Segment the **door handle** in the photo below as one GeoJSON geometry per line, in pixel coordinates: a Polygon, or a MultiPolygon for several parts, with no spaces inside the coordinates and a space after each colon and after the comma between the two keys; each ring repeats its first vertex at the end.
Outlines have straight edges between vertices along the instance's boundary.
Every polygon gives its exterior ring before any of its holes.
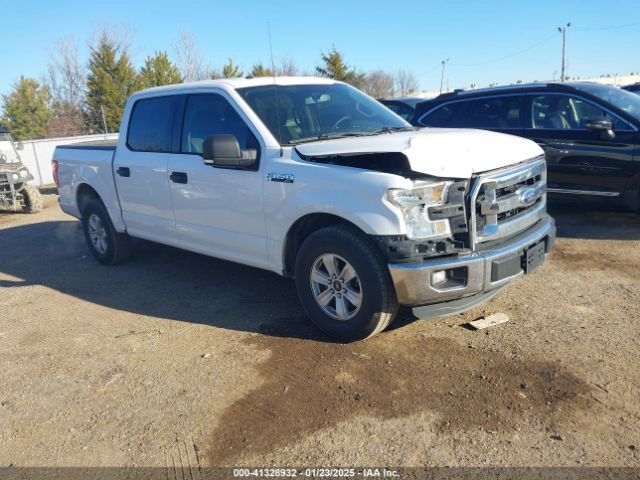
{"type": "Polygon", "coordinates": [[[189,181],[188,180],[187,173],[183,172],[172,172],[170,176],[171,182],[172,180],[174,183],[185,184],[189,181]]]}
{"type": "Polygon", "coordinates": [[[116,171],[117,174],[123,177],[130,177],[130,171],[129,167],[119,167],[116,171]]]}

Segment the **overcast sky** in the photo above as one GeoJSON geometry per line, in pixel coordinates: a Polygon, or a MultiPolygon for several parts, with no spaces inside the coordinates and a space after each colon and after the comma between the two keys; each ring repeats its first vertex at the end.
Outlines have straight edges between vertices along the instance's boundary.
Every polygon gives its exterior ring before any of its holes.
{"type": "Polygon", "coordinates": [[[153,50],[166,50],[173,56],[172,46],[183,27],[194,36],[205,61],[219,68],[231,57],[246,71],[256,62],[269,62],[267,22],[271,24],[275,59],[290,57],[302,71],[313,71],[321,50],[329,50],[333,44],[345,55],[347,62],[364,71],[378,68],[390,71],[407,68],[416,75],[423,90],[438,89],[440,81],[440,61],[449,58],[445,76],[451,88],[468,87],[472,82],[480,85],[559,78],[561,56],[561,37],[556,28],[571,21],[568,37],[568,75],[588,76],[611,73],[626,74],[640,70],[640,6],[637,0],[448,1],[361,1],[357,0],[187,1],[64,1],[25,0],[0,2],[3,17],[0,80],[0,93],[8,93],[12,83],[22,75],[40,78],[46,71],[49,53],[59,39],[72,36],[79,45],[82,61],[86,63],[88,42],[96,30],[102,27],[128,28],[131,33],[133,61],[138,67],[153,50]]]}

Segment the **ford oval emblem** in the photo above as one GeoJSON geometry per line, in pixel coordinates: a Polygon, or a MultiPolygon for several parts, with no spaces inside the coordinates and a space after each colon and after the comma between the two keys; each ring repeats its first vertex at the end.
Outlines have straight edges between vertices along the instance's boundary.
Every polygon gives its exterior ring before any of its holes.
{"type": "Polygon", "coordinates": [[[535,188],[525,188],[519,192],[519,199],[522,206],[529,206],[533,204],[538,200],[538,194],[535,188]]]}

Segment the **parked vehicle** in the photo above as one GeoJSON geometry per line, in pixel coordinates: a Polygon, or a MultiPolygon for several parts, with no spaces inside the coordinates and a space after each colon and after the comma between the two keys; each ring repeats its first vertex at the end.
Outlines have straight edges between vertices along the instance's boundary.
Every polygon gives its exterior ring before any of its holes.
{"type": "Polygon", "coordinates": [[[554,243],[555,221],[546,213],[546,169],[542,150],[533,142],[521,138],[482,131],[416,129],[371,98],[344,83],[318,78],[258,78],[210,81],[156,88],[136,93],[126,102],[118,145],[98,143],[57,147],[53,162],[62,210],[81,219],[90,251],[99,262],[110,265],[124,261],[131,252],[130,237],[138,237],[264,269],[295,279],[299,298],[310,318],[324,331],[342,340],[362,339],[383,330],[394,319],[399,305],[411,305],[418,316],[452,314],[485,301],[506,285],[539,266],[554,243]]]}
{"type": "Polygon", "coordinates": [[[379,99],[380,102],[407,121],[411,122],[417,105],[426,100],[422,98],[410,97],[405,98],[379,99]]]}
{"type": "Polygon", "coordinates": [[[640,94],[640,82],[638,82],[633,84],[627,85],[623,87],[622,88],[628,91],[638,94],[640,94]]]}
{"type": "Polygon", "coordinates": [[[8,129],[0,124],[0,210],[21,211],[27,213],[36,213],[42,209],[43,205],[42,197],[37,187],[28,183],[33,178],[26,166],[22,163],[10,133],[8,129]]]}
{"type": "Polygon", "coordinates": [[[640,97],[619,88],[595,83],[577,82],[557,84],[534,84],[465,91],[442,95],[433,100],[419,104],[413,124],[421,126],[478,128],[517,135],[534,140],[545,150],[548,169],[548,191],[555,194],[595,197],[622,204],[631,209],[640,210],[640,97]]]}

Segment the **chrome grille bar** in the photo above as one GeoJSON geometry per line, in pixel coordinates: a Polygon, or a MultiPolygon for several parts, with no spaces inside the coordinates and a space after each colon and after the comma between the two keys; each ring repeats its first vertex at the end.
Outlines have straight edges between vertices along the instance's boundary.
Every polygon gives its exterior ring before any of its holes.
{"type": "Polygon", "coordinates": [[[523,164],[482,174],[476,178],[471,191],[470,236],[472,249],[479,243],[494,240],[499,240],[516,234],[528,228],[537,222],[544,215],[546,203],[546,160],[541,156],[523,164]]]}

